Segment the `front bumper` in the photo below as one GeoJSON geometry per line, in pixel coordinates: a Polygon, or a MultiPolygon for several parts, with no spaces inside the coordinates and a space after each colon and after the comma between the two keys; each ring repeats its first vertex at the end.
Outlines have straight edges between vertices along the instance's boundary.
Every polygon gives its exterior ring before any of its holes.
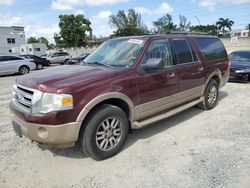
{"type": "Polygon", "coordinates": [[[236,73],[235,71],[231,71],[230,74],[229,80],[235,80],[248,81],[246,80],[250,78],[250,72],[246,73],[236,73]]]}
{"type": "Polygon", "coordinates": [[[54,147],[62,148],[74,146],[75,142],[77,141],[80,128],[81,124],[81,122],[75,122],[58,125],[56,126],[52,125],[36,124],[27,122],[23,120],[13,113],[11,114],[13,127],[16,133],[20,136],[24,135],[26,137],[30,139],[39,143],[44,144],[50,145],[54,147]]]}

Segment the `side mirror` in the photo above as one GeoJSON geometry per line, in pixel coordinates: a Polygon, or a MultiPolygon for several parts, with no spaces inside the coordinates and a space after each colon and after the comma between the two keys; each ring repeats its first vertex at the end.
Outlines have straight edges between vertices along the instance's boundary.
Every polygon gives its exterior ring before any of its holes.
{"type": "Polygon", "coordinates": [[[161,58],[151,58],[147,60],[146,63],[147,64],[142,64],[141,67],[146,71],[150,71],[162,69],[164,68],[163,59],[161,58]]]}

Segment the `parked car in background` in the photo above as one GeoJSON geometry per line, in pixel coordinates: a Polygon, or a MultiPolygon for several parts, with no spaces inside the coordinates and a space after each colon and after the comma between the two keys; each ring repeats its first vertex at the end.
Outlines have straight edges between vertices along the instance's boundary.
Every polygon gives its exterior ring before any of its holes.
{"type": "Polygon", "coordinates": [[[80,54],[77,56],[68,60],[67,63],[68,64],[78,64],[84,60],[89,54],[90,53],[84,53],[80,54]]]}
{"type": "Polygon", "coordinates": [[[70,147],[77,143],[85,154],[97,160],[102,160],[110,157],[118,153],[125,143],[130,129],[139,129],[185,110],[198,104],[202,109],[208,110],[213,109],[217,104],[219,93],[219,89],[227,83],[229,75],[229,59],[225,48],[219,37],[190,34],[163,34],[161,35],[151,35],[116,38],[105,42],[86,58],[83,65],[67,66],[57,66],[43,71],[39,71],[32,75],[27,75],[16,80],[13,89],[13,98],[10,103],[10,108],[12,116],[12,122],[14,130],[19,136],[23,135],[39,143],[47,144],[56,147],[70,147]],[[24,96],[19,98],[20,93],[24,96]]]}
{"type": "Polygon", "coordinates": [[[0,75],[4,75],[18,73],[21,75],[29,73],[29,71],[36,69],[36,65],[34,61],[35,60],[31,60],[21,57],[9,55],[1,55],[0,58],[0,75]]]}
{"type": "Polygon", "coordinates": [[[229,54],[230,63],[231,63],[230,73],[230,77],[229,79],[233,81],[234,80],[243,81],[241,82],[246,82],[250,80],[250,50],[243,50],[241,51],[235,51],[229,54]]]}
{"type": "Polygon", "coordinates": [[[51,53],[46,56],[48,57],[46,57],[50,64],[66,64],[66,62],[72,57],[66,52],[53,52],[55,53],[51,53]]]}
{"type": "Polygon", "coordinates": [[[36,69],[40,70],[43,69],[44,66],[49,66],[49,62],[46,58],[42,58],[35,55],[27,54],[25,55],[20,55],[18,56],[23,57],[27,59],[33,59],[36,65],[36,69]]]}

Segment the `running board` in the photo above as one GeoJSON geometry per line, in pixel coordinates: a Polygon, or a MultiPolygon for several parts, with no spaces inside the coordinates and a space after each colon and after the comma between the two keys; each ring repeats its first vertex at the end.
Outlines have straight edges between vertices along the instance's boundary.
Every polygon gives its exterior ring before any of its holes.
{"type": "Polygon", "coordinates": [[[135,122],[132,123],[132,129],[139,129],[144,127],[148,125],[161,120],[167,118],[176,114],[185,110],[202,102],[203,101],[203,97],[200,98],[194,101],[188,103],[179,107],[164,113],[157,116],[155,116],[151,118],[144,120],[140,122],[135,121],[135,122]]]}

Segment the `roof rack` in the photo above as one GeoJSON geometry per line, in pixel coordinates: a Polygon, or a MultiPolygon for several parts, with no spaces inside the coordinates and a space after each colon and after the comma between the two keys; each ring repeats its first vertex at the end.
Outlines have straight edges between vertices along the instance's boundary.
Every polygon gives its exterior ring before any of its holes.
{"type": "Polygon", "coordinates": [[[186,35],[210,35],[208,33],[204,32],[189,32],[175,31],[171,31],[164,33],[167,34],[172,34],[177,35],[175,34],[186,35]]]}

